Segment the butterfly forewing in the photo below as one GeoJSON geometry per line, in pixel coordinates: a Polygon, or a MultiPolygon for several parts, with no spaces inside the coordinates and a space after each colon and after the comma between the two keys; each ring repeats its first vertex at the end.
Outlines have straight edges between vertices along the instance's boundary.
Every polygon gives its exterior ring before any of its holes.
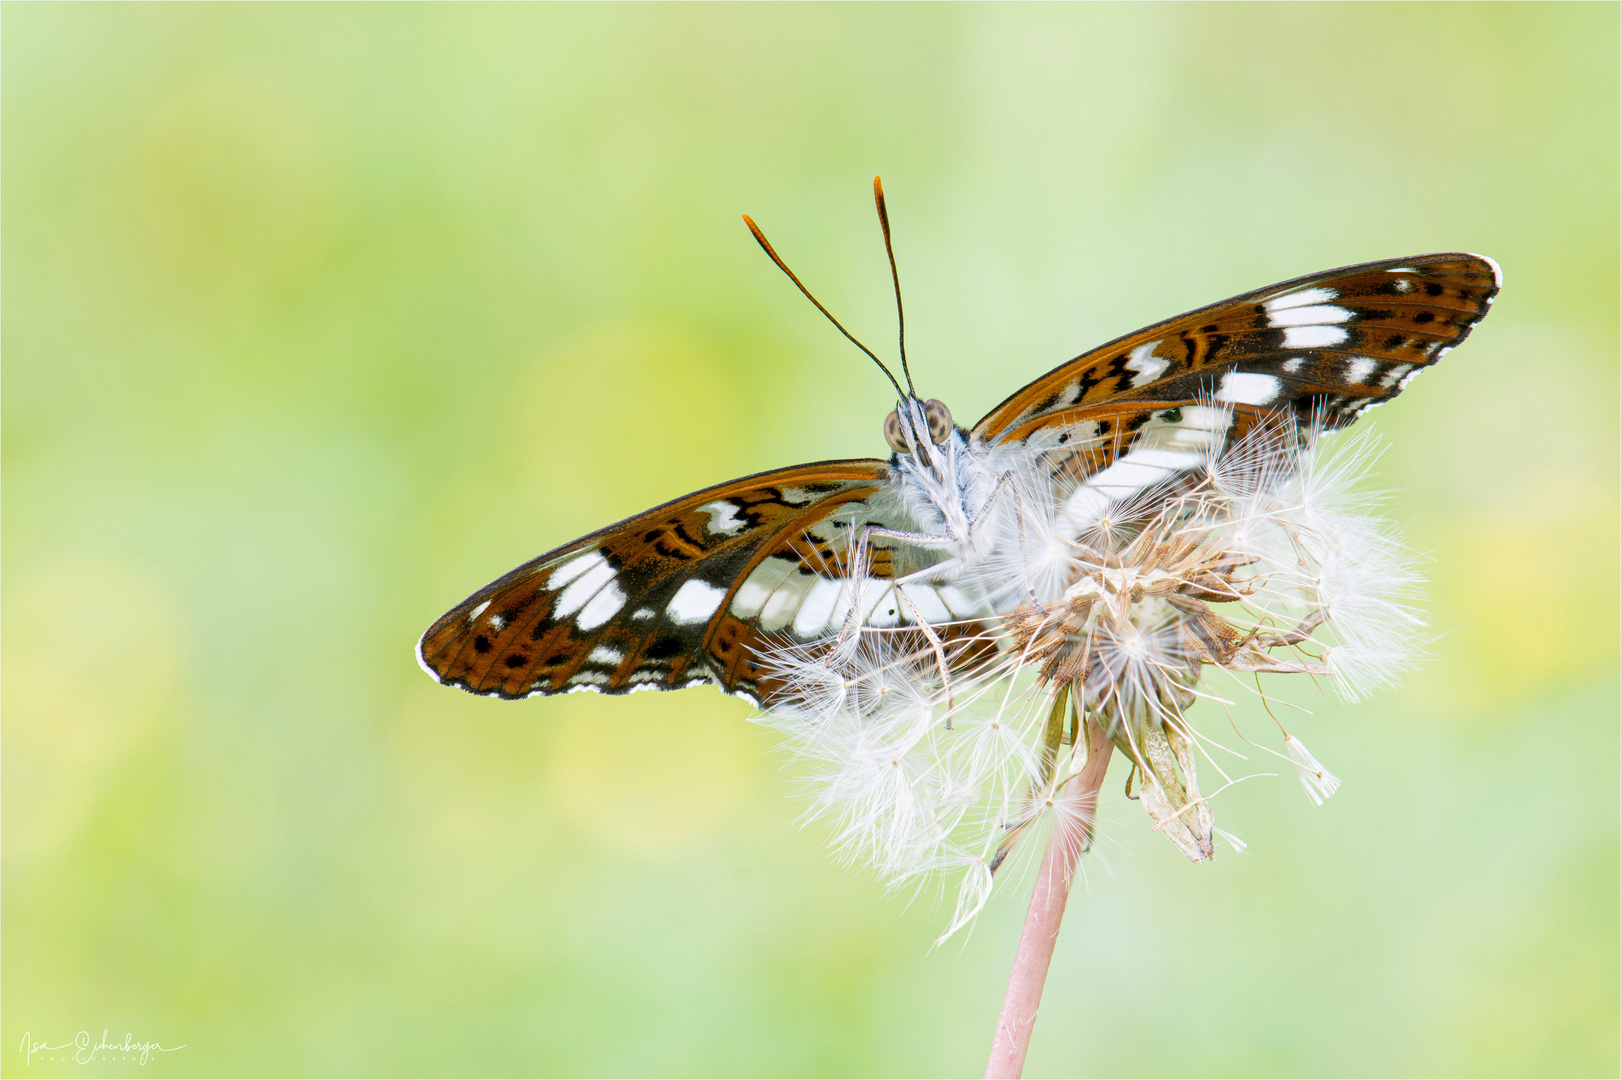
{"type": "Polygon", "coordinates": [[[1095,448],[1087,472],[1130,450],[1135,431],[1157,412],[1204,402],[1232,407],[1239,429],[1270,410],[1290,409],[1334,428],[1350,422],[1363,410],[1395,396],[1413,376],[1455,346],[1485,314],[1501,283],[1495,262],[1482,256],[1445,252],[1345,267],[1276,284],[1161,322],[1080,355],[1019,390],[981,420],[973,433],[988,441],[1025,439],[1046,428],[1071,427],[1074,439],[1095,448]]]}
{"type": "MultiPolygon", "coordinates": [[[[674,688],[712,681],[731,692],[758,699],[761,653],[773,645],[825,632],[852,609],[847,571],[851,526],[876,514],[889,466],[879,460],[820,462],[757,475],[709,488],[618,523],[539,557],[478,591],[431,625],[418,646],[419,660],[438,681],[477,693],[516,698],[582,689],[608,693],[674,688]]],[[[930,555],[893,544],[875,544],[865,574],[884,580],[928,562],[930,555]]],[[[923,588],[907,595],[943,621],[955,616],[945,605],[967,608],[951,590],[923,588]]],[[[908,621],[891,596],[886,611],[882,590],[866,590],[868,624],[908,621]]]]}

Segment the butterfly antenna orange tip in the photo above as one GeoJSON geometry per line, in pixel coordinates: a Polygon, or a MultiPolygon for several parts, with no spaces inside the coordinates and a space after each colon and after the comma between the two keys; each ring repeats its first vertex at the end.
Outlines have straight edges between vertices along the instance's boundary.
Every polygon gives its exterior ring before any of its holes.
{"type": "Polygon", "coordinates": [[[908,390],[915,398],[915,390],[910,374],[904,344],[904,313],[895,258],[893,253],[890,226],[887,214],[887,208],[880,177],[875,176],[873,184],[876,204],[892,275],[896,300],[899,329],[899,353],[908,390]]]}
{"type": "Polygon", "coordinates": [[[891,372],[875,354],[851,334],[813,295],[778,255],[761,230],[749,215],[743,213],[742,218],[758,243],[775,264],[828,320],[846,337],[874,361],[890,380],[900,398],[905,399],[907,395],[891,372]]]}

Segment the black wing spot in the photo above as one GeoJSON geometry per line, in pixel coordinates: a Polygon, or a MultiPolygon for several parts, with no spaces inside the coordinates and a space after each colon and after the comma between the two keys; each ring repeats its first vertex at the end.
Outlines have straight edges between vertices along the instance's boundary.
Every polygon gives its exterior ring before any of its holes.
{"type": "Polygon", "coordinates": [[[483,635],[479,635],[475,637],[474,644],[475,650],[479,653],[486,653],[490,651],[491,647],[491,643],[487,637],[483,635]]]}
{"type": "Polygon", "coordinates": [[[1404,343],[1405,339],[1403,335],[1396,334],[1389,337],[1385,344],[1386,350],[1393,350],[1398,348],[1404,343]]]}
{"type": "Polygon", "coordinates": [[[1426,283],[1425,289],[1428,295],[1432,297],[1438,297],[1445,291],[1443,286],[1437,283],[1426,283]]]}
{"type": "Polygon", "coordinates": [[[684,645],[680,638],[673,636],[665,636],[649,644],[644,651],[644,656],[657,660],[667,660],[681,653],[684,649],[684,645]]]}
{"type": "Polygon", "coordinates": [[[513,653],[505,657],[503,662],[510,669],[515,669],[524,666],[527,662],[527,658],[520,654],[513,653]]]}
{"type": "Polygon", "coordinates": [[[1436,318],[1433,312],[1424,311],[1415,315],[1415,321],[1421,324],[1425,324],[1433,321],[1436,318]]]}

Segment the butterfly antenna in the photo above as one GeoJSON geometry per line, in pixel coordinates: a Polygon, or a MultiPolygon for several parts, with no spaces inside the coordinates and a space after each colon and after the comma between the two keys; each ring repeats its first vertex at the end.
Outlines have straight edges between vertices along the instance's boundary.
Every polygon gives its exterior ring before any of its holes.
{"type": "Polygon", "coordinates": [[[891,372],[875,354],[851,334],[812,294],[777,254],[760,229],[749,215],[743,214],[743,219],[754,237],[766,253],[821,313],[846,337],[874,361],[890,380],[900,398],[905,399],[907,395],[891,372]]]}
{"type": "Polygon", "coordinates": [[[891,233],[886,204],[880,177],[874,176],[874,194],[893,280],[896,301],[899,330],[899,352],[908,390],[915,397],[915,391],[909,371],[904,344],[904,314],[896,264],[891,241],[891,233]]]}

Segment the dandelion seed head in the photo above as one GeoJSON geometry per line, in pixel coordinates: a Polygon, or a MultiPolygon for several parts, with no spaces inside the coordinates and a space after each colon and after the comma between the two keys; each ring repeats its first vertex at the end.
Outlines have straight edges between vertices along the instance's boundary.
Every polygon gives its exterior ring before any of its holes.
{"type": "MultiPolygon", "coordinates": [[[[1132,785],[1158,832],[1196,862],[1211,858],[1218,838],[1243,851],[1243,842],[1216,827],[1210,797],[1201,791],[1196,759],[1206,750],[1189,717],[1212,667],[1243,675],[1307,673],[1323,676],[1349,701],[1395,680],[1419,656],[1424,634],[1414,556],[1360,484],[1378,455],[1377,441],[1365,434],[1325,447],[1320,426],[1270,415],[1225,449],[1207,439],[1200,471],[1111,500],[1095,492],[1066,504],[1066,467],[1077,451],[1042,436],[1002,453],[970,484],[987,495],[1003,476],[1001,503],[979,516],[977,538],[954,547],[958,585],[984,598],[987,616],[976,624],[978,651],[955,653],[948,677],[924,634],[843,630],[768,651],[762,663],[784,688],[763,717],[809,774],[809,818],[827,822],[841,858],[866,862],[889,887],[953,877],[959,888],[947,936],[973,921],[1006,860],[1048,827],[1065,827],[1090,844],[1092,814],[1065,805],[1064,786],[1084,765],[1083,725],[1107,732],[1131,766],[1132,785]]],[[[1290,735],[1284,749],[1308,795],[1320,803],[1339,783],[1290,735]]],[[[1190,430],[1226,431],[1230,412],[1203,402],[1190,430]]],[[[939,475],[912,484],[908,498],[928,502],[939,475]]],[[[944,521],[964,508],[947,506],[926,520],[944,521]]],[[[851,576],[871,576],[858,562],[851,576]]]]}

